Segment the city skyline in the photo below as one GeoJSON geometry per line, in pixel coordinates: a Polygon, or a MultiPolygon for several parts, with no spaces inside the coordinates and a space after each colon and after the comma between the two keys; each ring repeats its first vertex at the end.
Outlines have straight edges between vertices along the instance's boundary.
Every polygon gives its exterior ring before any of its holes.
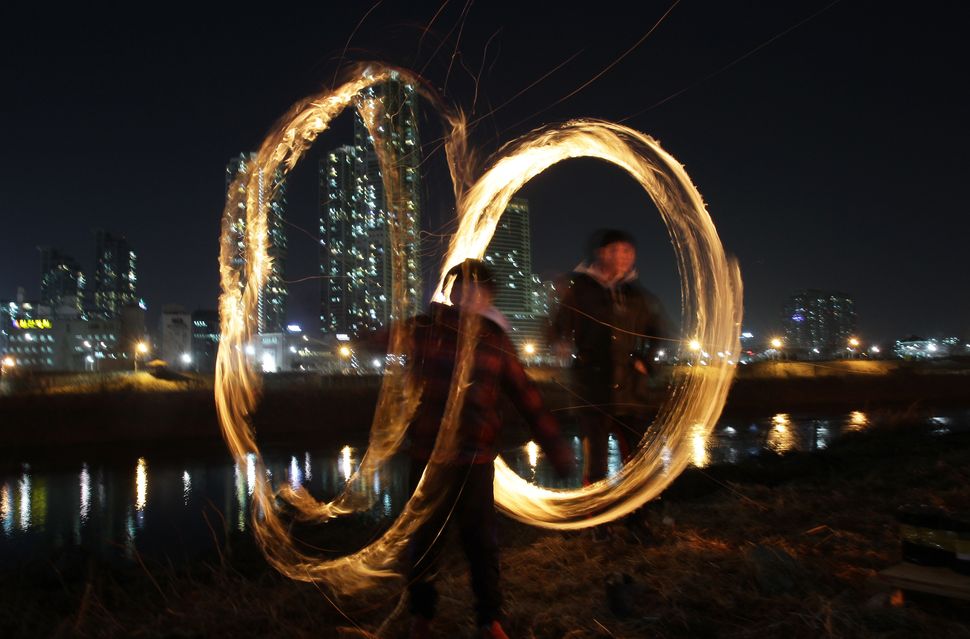
{"type": "MultiPolygon", "coordinates": [[[[955,32],[963,8],[951,2],[941,14],[912,15],[862,3],[816,3],[782,7],[766,3],[738,9],[677,5],[643,44],[633,47],[671,5],[647,3],[633,15],[619,5],[588,14],[546,14],[539,8],[472,7],[458,49],[451,28],[459,23],[457,9],[448,6],[416,48],[439,4],[404,8],[379,7],[354,31],[365,11],[350,7],[304,15],[303,27],[280,17],[259,25],[239,16],[232,38],[259,33],[266,46],[285,45],[286,54],[261,61],[226,44],[227,35],[200,27],[224,20],[201,12],[194,27],[168,15],[145,27],[110,14],[58,15],[50,24],[20,7],[22,30],[2,44],[13,98],[8,104],[10,129],[0,185],[6,232],[1,240],[0,298],[11,299],[20,285],[39,298],[37,245],[47,244],[85,262],[89,228],[107,228],[126,235],[139,252],[139,292],[155,315],[169,302],[192,308],[214,308],[218,292],[215,259],[223,197],[220,181],[227,157],[258,144],[262,134],[291,103],[331,83],[349,34],[354,33],[346,58],[360,60],[376,56],[419,69],[454,102],[483,120],[472,129],[473,142],[487,151],[542,123],[587,115],[619,120],[657,137],[685,167],[706,199],[727,250],[738,256],[745,284],[746,323],[757,333],[781,329],[778,312],[790,294],[808,288],[844,291],[856,300],[860,332],[879,340],[908,335],[965,335],[970,325],[962,251],[969,233],[959,187],[966,164],[960,152],[968,138],[960,111],[968,89],[951,78],[966,75],[955,32]],[[251,82],[218,88],[210,79],[248,57],[251,82]],[[68,127],[47,127],[64,99],[83,105],[68,127]],[[63,155],[58,178],[47,168],[52,150],[63,155]],[[77,23],[92,26],[91,37],[75,35],[77,23]],[[473,82],[463,67],[486,70],[473,82]],[[169,45],[168,29],[184,37],[169,45]],[[638,19],[616,21],[610,11],[638,19]]],[[[651,204],[625,176],[593,162],[575,160],[536,178],[522,193],[532,203],[535,268],[546,277],[570,270],[581,257],[584,236],[598,226],[623,226],[638,235],[643,279],[676,314],[678,285],[672,252],[651,204]]],[[[288,195],[291,224],[312,229],[316,219],[315,161],[308,157],[293,177],[313,186],[288,195]]],[[[427,234],[448,231],[450,184],[432,174],[425,189],[427,234]]],[[[289,225],[288,280],[314,276],[317,267],[315,243],[289,225]]],[[[312,280],[291,287],[292,320],[314,324],[318,284],[312,280]]],[[[339,145],[341,132],[320,141],[321,152],[339,145]]]]}

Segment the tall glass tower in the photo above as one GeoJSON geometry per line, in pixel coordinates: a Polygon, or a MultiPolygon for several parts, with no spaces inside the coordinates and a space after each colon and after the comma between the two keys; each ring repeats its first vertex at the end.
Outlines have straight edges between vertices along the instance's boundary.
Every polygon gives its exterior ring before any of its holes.
{"type": "Polygon", "coordinates": [[[418,300],[421,293],[420,260],[420,143],[418,129],[418,97],[414,87],[395,78],[363,91],[362,98],[378,100],[382,106],[378,122],[379,139],[388,155],[396,159],[393,169],[403,194],[398,202],[390,202],[385,192],[376,144],[359,114],[355,116],[354,144],[332,150],[320,164],[320,210],[321,330],[327,333],[340,332],[358,334],[381,327],[393,318],[391,306],[393,266],[389,219],[393,215],[403,220],[405,286],[410,300],[418,300]]]}
{"type": "Polygon", "coordinates": [[[77,261],[71,257],[46,245],[39,248],[41,259],[41,302],[49,305],[54,313],[69,311],[77,317],[84,317],[83,301],[85,284],[85,277],[77,261]]]}
{"type": "MultiPolygon", "coordinates": [[[[257,178],[258,205],[267,209],[267,223],[269,234],[268,255],[272,263],[263,288],[259,292],[257,303],[257,324],[259,333],[279,333],[285,331],[288,291],[284,276],[287,253],[287,240],[284,228],[284,217],[286,206],[286,184],[281,171],[276,171],[272,179],[268,179],[260,172],[257,178]]],[[[226,185],[227,191],[238,174],[252,170],[256,153],[245,153],[230,160],[226,170],[226,185]]],[[[236,243],[239,249],[234,265],[238,268],[242,266],[244,258],[246,210],[242,205],[232,227],[237,239],[236,243]]],[[[240,189],[245,189],[245,185],[240,185],[240,189]]]]}
{"type": "Polygon", "coordinates": [[[522,198],[513,198],[497,224],[493,237],[485,251],[484,261],[492,270],[496,280],[495,307],[508,318],[511,329],[510,338],[514,344],[522,349],[528,361],[540,360],[545,352],[549,307],[547,287],[532,272],[531,229],[529,202],[522,198]]]}
{"type": "Polygon", "coordinates": [[[856,316],[853,300],[843,293],[810,289],[794,294],[785,306],[782,319],[785,331],[787,347],[806,351],[805,355],[811,357],[827,357],[842,353],[856,330],[856,316]]]}
{"type": "Polygon", "coordinates": [[[96,256],[95,261],[93,313],[98,317],[108,319],[119,317],[123,308],[137,304],[137,257],[124,236],[117,236],[103,230],[96,230],[96,256]]]}

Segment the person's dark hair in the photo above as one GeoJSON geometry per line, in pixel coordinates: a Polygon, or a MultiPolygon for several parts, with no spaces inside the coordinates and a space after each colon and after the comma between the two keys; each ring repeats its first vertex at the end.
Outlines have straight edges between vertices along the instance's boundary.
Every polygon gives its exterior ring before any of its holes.
{"type": "Polygon", "coordinates": [[[451,292],[450,297],[453,303],[460,301],[466,277],[493,295],[495,294],[495,282],[493,272],[482,261],[469,258],[448,270],[447,277],[456,276],[451,292]]]}
{"type": "Polygon", "coordinates": [[[598,248],[602,248],[618,242],[628,243],[635,248],[636,246],[636,241],[632,234],[622,230],[616,229],[608,229],[603,231],[599,239],[598,248]]]}

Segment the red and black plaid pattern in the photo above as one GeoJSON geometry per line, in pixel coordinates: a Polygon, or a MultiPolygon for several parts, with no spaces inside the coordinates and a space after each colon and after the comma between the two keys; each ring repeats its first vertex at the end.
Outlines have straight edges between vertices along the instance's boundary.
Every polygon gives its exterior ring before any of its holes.
{"type": "MultiPolygon", "coordinates": [[[[528,423],[536,440],[559,471],[567,472],[572,463],[572,450],[560,439],[558,423],[546,408],[539,392],[525,372],[515,353],[515,348],[503,330],[491,320],[482,318],[479,324],[474,360],[459,426],[459,456],[455,463],[492,463],[497,453],[494,446],[502,425],[497,409],[500,393],[505,393],[528,423]]],[[[415,373],[424,387],[420,406],[409,430],[413,457],[427,460],[433,448],[452,383],[452,377],[459,339],[460,316],[457,308],[440,304],[432,304],[429,314],[414,318],[414,339],[415,373]]]]}

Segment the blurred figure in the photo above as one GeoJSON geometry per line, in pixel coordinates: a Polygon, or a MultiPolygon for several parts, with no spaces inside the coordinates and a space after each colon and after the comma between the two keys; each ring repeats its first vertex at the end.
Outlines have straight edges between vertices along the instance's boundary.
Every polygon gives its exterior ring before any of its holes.
{"type": "Polygon", "coordinates": [[[620,230],[605,230],[595,240],[591,262],[582,264],[568,276],[561,293],[559,309],[552,322],[552,342],[560,353],[566,355],[575,350],[573,364],[577,394],[593,405],[579,412],[584,451],[584,482],[588,484],[605,478],[607,474],[608,440],[611,433],[618,439],[624,458],[628,457],[642,434],[638,429],[630,429],[637,415],[645,413],[644,395],[654,369],[654,359],[664,340],[670,337],[670,323],[658,298],[640,285],[635,267],[636,255],[635,239],[630,234],[620,230]]]}
{"type": "Polygon", "coordinates": [[[414,534],[408,547],[410,610],[414,616],[411,637],[427,637],[438,599],[434,580],[447,526],[457,527],[464,553],[468,561],[476,604],[476,616],[482,637],[506,638],[499,620],[501,604],[497,534],[493,492],[495,447],[502,424],[496,407],[501,393],[506,394],[528,423],[536,439],[559,474],[566,477],[575,465],[571,448],[560,436],[558,423],[545,407],[538,390],[527,376],[506,333],[507,321],[492,304],[495,284],[488,268],[478,260],[466,260],[448,273],[456,278],[451,293],[452,306],[432,302],[427,314],[413,319],[414,373],[424,388],[420,405],[408,431],[412,459],[411,482],[412,492],[432,455],[451,385],[459,342],[461,311],[478,315],[477,340],[464,403],[459,421],[456,457],[442,462],[449,479],[440,489],[446,494],[433,515],[414,534]]]}

